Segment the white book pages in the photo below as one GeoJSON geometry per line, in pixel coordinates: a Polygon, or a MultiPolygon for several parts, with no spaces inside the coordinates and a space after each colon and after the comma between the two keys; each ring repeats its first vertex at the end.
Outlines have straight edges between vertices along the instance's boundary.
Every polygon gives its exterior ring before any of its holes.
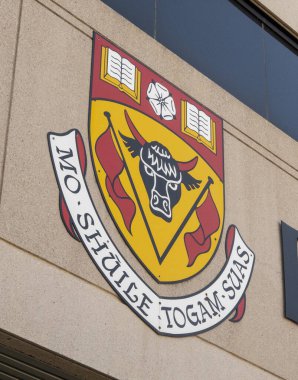
{"type": "Polygon", "coordinates": [[[121,56],[116,52],[111,49],[108,49],[108,58],[107,73],[112,77],[116,79],[120,82],[121,82],[121,64],[122,64],[121,60],[121,56]]]}
{"type": "Polygon", "coordinates": [[[199,116],[198,109],[193,105],[187,102],[186,105],[187,105],[186,110],[186,126],[190,129],[198,133],[199,133],[199,129],[198,120],[199,116]]]}
{"type": "Polygon", "coordinates": [[[127,86],[130,90],[134,91],[135,87],[135,77],[136,67],[130,62],[126,59],[121,57],[118,53],[109,48],[108,51],[108,58],[107,73],[112,77],[116,79],[121,83],[127,86]]]}
{"type": "Polygon", "coordinates": [[[186,119],[187,117],[186,125],[188,128],[198,133],[198,135],[202,136],[203,137],[210,142],[211,142],[211,119],[205,112],[201,111],[200,111],[193,105],[187,102],[186,105],[186,119]]]}
{"type": "Polygon", "coordinates": [[[135,87],[135,73],[136,69],[135,65],[134,65],[127,60],[128,59],[123,58],[122,61],[122,63],[121,82],[127,86],[127,87],[133,91],[134,91],[135,87]]]}
{"type": "Polygon", "coordinates": [[[199,134],[205,138],[210,142],[211,142],[211,118],[202,111],[199,111],[199,118],[198,123],[199,127],[199,134]]]}

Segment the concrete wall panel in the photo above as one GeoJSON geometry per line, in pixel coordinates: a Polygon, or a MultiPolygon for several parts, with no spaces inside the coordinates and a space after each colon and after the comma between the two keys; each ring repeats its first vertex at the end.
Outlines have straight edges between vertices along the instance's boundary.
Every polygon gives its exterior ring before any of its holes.
{"type": "Polygon", "coordinates": [[[0,90],[0,192],[1,188],[4,160],[6,139],[8,131],[9,115],[11,99],[13,78],[14,70],[14,66],[16,51],[17,37],[19,21],[20,7],[21,2],[17,0],[0,1],[0,31],[1,35],[0,44],[0,56],[1,60],[0,71],[0,81],[1,85],[0,90]]]}
{"type": "Polygon", "coordinates": [[[88,283],[2,241],[0,245],[0,267],[11,267],[11,272],[0,272],[0,286],[6,297],[0,297],[0,321],[2,328],[30,341],[34,342],[69,358],[120,379],[164,379],[192,379],[196,378],[221,379],[275,379],[275,376],[240,359],[219,348],[196,337],[181,339],[174,339],[158,336],[147,327],[124,305],[114,296],[88,283]]]}
{"type": "MultiPolygon", "coordinates": [[[[129,378],[132,360],[136,359],[133,378],[142,378],[144,369],[156,362],[151,378],[169,378],[174,375],[193,378],[201,367],[205,376],[211,378],[213,373],[228,376],[223,364],[226,359],[231,361],[233,376],[260,378],[270,378],[268,374],[239,359],[235,359],[235,355],[279,376],[294,379],[298,369],[294,356],[298,349],[298,331],[296,325],[283,318],[283,300],[280,226],[280,219],[297,228],[298,159],[297,143],[127,21],[97,0],[88,2],[61,0],[55,2],[48,0],[24,0],[18,49],[2,199],[0,210],[0,237],[20,248],[3,243],[3,263],[9,270],[1,274],[8,302],[2,317],[0,327],[89,365],[99,370],[121,378],[129,378]],[[236,224],[247,243],[256,254],[255,270],[247,294],[247,310],[244,318],[238,325],[227,322],[199,338],[172,339],[159,337],[132,314],[116,297],[94,266],[81,245],[68,235],[60,219],[58,207],[58,191],[49,156],[46,136],[48,131],[63,132],[73,128],[79,129],[88,145],[88,110],[92,28],[96,29],[224,118],[225,180],[225,197],[226,209],[224,235],[230,223],[236,224]],[[127,351],[132,334],[134,334],[134,346],[127,351]],[[118,362],[112,349],[124,360],[118,362]],[[17,279],[12,286],[10,276],[17,279]],[[43,330],[41,321],[47,317],[43,330]],[[16,291],[15,300],[9,296],[16,291]],[[40,272],[36,277],[27,274],[40,272]],[[97,333],[92,326],[100,326],[97,333]],[[22,280],[26,286],[20,290],[22,280]],[[62,330],[55,333],[59,324],[62,330]],[[24,318],[19,317],[24,309],[24,318]]],[[[162,294],[173,296],[190,293],[207,284],[217,275],[225,259],[223,238],[216,257],[202,275],[184,283],[162,287],[158,286],[133,256],[120,237],[105,208],[96,185],[87,147],[87,182],[100,215],[118,248],[147,283],[162,294]]]]}

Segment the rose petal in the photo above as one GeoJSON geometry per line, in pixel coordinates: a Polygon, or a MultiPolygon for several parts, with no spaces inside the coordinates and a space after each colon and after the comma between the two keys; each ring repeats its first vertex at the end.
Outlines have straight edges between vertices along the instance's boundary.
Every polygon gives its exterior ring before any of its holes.
{"type": "Polygon", "coordinates": [[[169,97],[165,99],[165,104],[169,111],[172,115],[176,115],[176,110],[174,101],[172,97],[169,97]]]}
{"type": "Polygon", "coordinates": [[[169,96],[169,92],[165,87],[160,84],[161,83],[156,82],[155,85],[157,91],[159,96],[163,99],[169,96]]]}
{"type": "Polygon", "coordinates": [[[169,110],[165,104],[163,107],[162,105],[161,115],[163,119],[167,120],[171,120],[173,119],[173,115],[172,114],[169,110]]]}
{"type": "Polygon", "coordinates": [[[149,99],[149,101],[155,113],[159,116],[160,116],[162,111],[161,104],[158,100],[154,99],[149,99]]]}
{"type": "Polygon", "coordinates": [[[147,92],[148,99],[149,98],[158,99],[159,95],[157,91],[154,83],[152,82],[151,82],[148,87],[147,92]]]}

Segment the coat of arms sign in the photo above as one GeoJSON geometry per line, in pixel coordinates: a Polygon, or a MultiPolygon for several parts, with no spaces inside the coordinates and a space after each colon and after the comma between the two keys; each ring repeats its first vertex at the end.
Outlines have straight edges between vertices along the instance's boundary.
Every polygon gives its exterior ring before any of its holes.
{"type": "MultiPolygon", "coordinates": [[[[222,119],[128,54],[98,34],[94,32],[90,93],[89,126],[89,143],[94,172],[104,202],[116,226],[132,252],[155,280],[159,283],[173,283],[183,281],[196,275],[208,265],[216,253],[220,243],[224,221],[224,189],[223,126],[222,119]]],[[[226,240],[226,263],[216,278],[205,288],[195,293],[176,298],[162,297],[155,293],[132,268],[114,245],[97,213],[89,192],[85,178],[87,156],[81,134],[77,129],[61,134],[49,133],[48,138],[51,156],[60,192],[60,211],[64,224],[71,236],[82,242],[97,267],[119,296],[151,327],[160,334],[178,336],[193,335],[213,328],[234,313],[232,321],[240,321],[245,311],[245,292],[253,270],[254,254],[243,241],[236,227],[232,225],[228,229],[226,240]]]]}

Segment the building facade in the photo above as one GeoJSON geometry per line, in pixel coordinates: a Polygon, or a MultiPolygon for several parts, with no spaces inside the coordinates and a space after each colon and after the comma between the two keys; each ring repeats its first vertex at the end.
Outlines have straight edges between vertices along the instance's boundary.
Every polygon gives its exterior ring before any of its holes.
{"type": "MultiPolygon", "coordinates": [[[[1,54],[2,60],[0,71],[1,80],[0,179],[1,188],[0,219],[0,311],[0,378],[66,378],[89,379],[113,378],[122,379],[251,379],[296,379],[298,375],[297,353],[298,349],[298,325],[284,316],[284,284],[281,221],[298,230],[298,182],[297,119],[287,114],[274,125],[270,116],[243,102],[164,46],[154,36],[147,34],[101,1],[47,0],[5,0],[0,3],[1,54]],[[222,236],[215,256],[203,272],[183,282],[168,284],[158,283],[133,254],[113,222],[94,177],[88,145],[89,99],[93,32],[94,31],[198,103],[222,120],[224,149],[225,212],[222,236]],[[218,275],[226,262],[225,238],[229,225],[236,225],[244,240],[256,257],[249,285],[245,291],[246,303],[244,317],[237,323],[226,320],[209,331],[185,337],[163,336],[154,331],[121,300],[90,259],[82,244],[71,238],[61,220],[59,209],[59,192],[50,156],[47,138],[49,131],[61,134],[73,129],[79,130],[85,144],[87,157],[86,178],[91,196],[105,228],[124,258],[151,289],[162,297],[181,297],[207,287],[218,275]]],[[[297,41],[298,25],[298,6],[296,1],[261,0],[252,3],[297,41]]]]}

